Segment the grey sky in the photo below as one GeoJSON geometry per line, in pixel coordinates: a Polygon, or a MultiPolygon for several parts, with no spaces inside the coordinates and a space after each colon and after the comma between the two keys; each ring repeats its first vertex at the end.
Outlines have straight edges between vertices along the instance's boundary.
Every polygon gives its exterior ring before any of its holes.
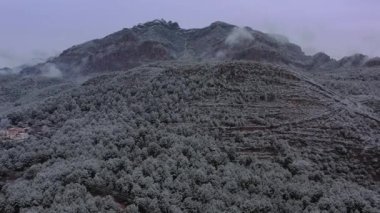
{"type": "Polygon", "coordinates": [[[236,0],[193,0],[189,1],[175,0],[17,0],[1,0],[0,5],[0,67],[7,66],[15,66],[20,64],[34,62],[57,54],[61,51],[73,45],[92,39],[101,37],[126,27],[158,18],[176,21],[184,28],[204,27],[217,20],[223,21],[242,26],[248,26],[266,32],[284,34],[293,42],[301,45],[305,52],[310,54],[319,51],[323,51],[337,58],[359,52],[372,56],[380,55],[380,1],[376,0],[236,0]]]}

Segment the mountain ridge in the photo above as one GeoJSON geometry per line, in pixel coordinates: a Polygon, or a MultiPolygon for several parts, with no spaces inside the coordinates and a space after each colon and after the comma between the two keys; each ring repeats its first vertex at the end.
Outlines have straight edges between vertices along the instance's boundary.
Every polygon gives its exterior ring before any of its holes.
{"type": "Polygon", "coordinates": [[[323,53],[318,53],[312,56],[306,55],[298,45],[289,42],[281,36],[268,34],[257,31],[249,27],[240,27],[220,21],[215,22],[204,28],[182,29],[177,22],[161,20],[156,20],[137,25],[131,28],[125,28],[100,39],[96,39],[74,46],[63,51],[59,56],[52,58],[45,62],[22,70],[21,74],[41,74],[48,71],[43,67],[47,64],[52,64],[66,76],[75,75],[86,75],[90,73],[98,73],[124,70],[151,62],[169,60],[188,60],[192,61],[223,60],[242,60],[261,61],[296,67],[308,70],[331,70],[343,67],[370,66],[376,66],[380,64],[375,59],[366,64],[367,57],[359,54],[336,60],[323,53]]]}

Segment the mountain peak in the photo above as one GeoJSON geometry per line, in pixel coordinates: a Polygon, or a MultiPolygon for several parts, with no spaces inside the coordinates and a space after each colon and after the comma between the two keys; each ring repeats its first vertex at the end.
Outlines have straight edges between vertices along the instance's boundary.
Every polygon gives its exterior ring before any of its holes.
{"type": "Polygon", "coordinates": [[[220,26],[218,27],[226,28],[235,27],[234,25],[221,21],[216,21],[212,23],[211,23],[210,27],[216,27],[220,26]]]}
{"type": "Polygon", "coordinates": [[[151,21],[150,21],[140,24],[137,25],[132,28],[143,28],[157,26],[162,26],[173,29],[180,29],[179,23],[171,21],[167,21],[164,19],[156,19],[151,21]]]}
{"type": "Polygon", "coordinates": [[[359,54],[352,54],[354,55],[344,57],[340,60],[339,61],[340,66],[345,67],[357,67],[363,65],[368,58],[368,56],[367,55],[359,54]]]}

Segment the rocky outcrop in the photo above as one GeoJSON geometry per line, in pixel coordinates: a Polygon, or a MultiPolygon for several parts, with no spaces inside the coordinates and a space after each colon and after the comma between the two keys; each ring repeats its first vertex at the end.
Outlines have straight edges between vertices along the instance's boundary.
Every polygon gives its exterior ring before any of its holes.
{"type": "Polygon", "coordinates": [[[320,52],[312,56],[311,62],[308,68],[313,70],[316,69],[321,69],[323,70],[336,68],[339,66],[336,60],[331,58],[331,57],[326,54],[322,52],[320,52]]]}
{"type": "Polygon", "coordinates": [[[367,67],[379,67],[380,65],[380,57],[376,57],[372,58],[366,61],[364,65],[367,67]]]}
{"type": "Polygon", "coordinates": [[[338,62],[339,66],[342,67],[359,67],[363,65],[368,58],[368,56],[361,54],[355,54],[351,56],[344,57],[340,60],[338,62]]]}

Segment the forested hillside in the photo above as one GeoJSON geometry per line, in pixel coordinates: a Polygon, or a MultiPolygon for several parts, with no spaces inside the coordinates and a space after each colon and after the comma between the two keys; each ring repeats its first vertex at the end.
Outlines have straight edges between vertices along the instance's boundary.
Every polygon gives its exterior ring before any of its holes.
{"type": "Polygon", "coordinates": [[[369,107],[376,114],[380,117],[380,68],[352,68],[337,70],[326,72],[319,72],[307,73],[312,78],[320,82],[323,86],[332,90],[339,94],[344,98],[348,98],[356,102],[369,107]]]}
{"type": "Polygon", "coordinates": [[[13,74],[0,74],[0,118],[8,113],[17,109],[25,107],[27,108],[31,105],[35,103],[39,103],[45,99],[55,95],[73,87],[76,85],[74,82],[65,81],[64,79],[58,78],[41,77],[37,76],[29,77],[23,77],[19,75],[13,74]]]}
{"type": "Polygon", "coordinates": [[[16,110],[6,116],[10,126],[30,127],[30,137],[23,141],[0,141],[0,212],[270,212],[380,212],[380,177],[379,158],[380,122],[370,109],[345,99],[297,72],[270,65],[248,62],[200,63],[177,64],[168,62],[147,65],[126,71],[99,76],[57,94],[53,94],[38,104],[16,110]]]}

